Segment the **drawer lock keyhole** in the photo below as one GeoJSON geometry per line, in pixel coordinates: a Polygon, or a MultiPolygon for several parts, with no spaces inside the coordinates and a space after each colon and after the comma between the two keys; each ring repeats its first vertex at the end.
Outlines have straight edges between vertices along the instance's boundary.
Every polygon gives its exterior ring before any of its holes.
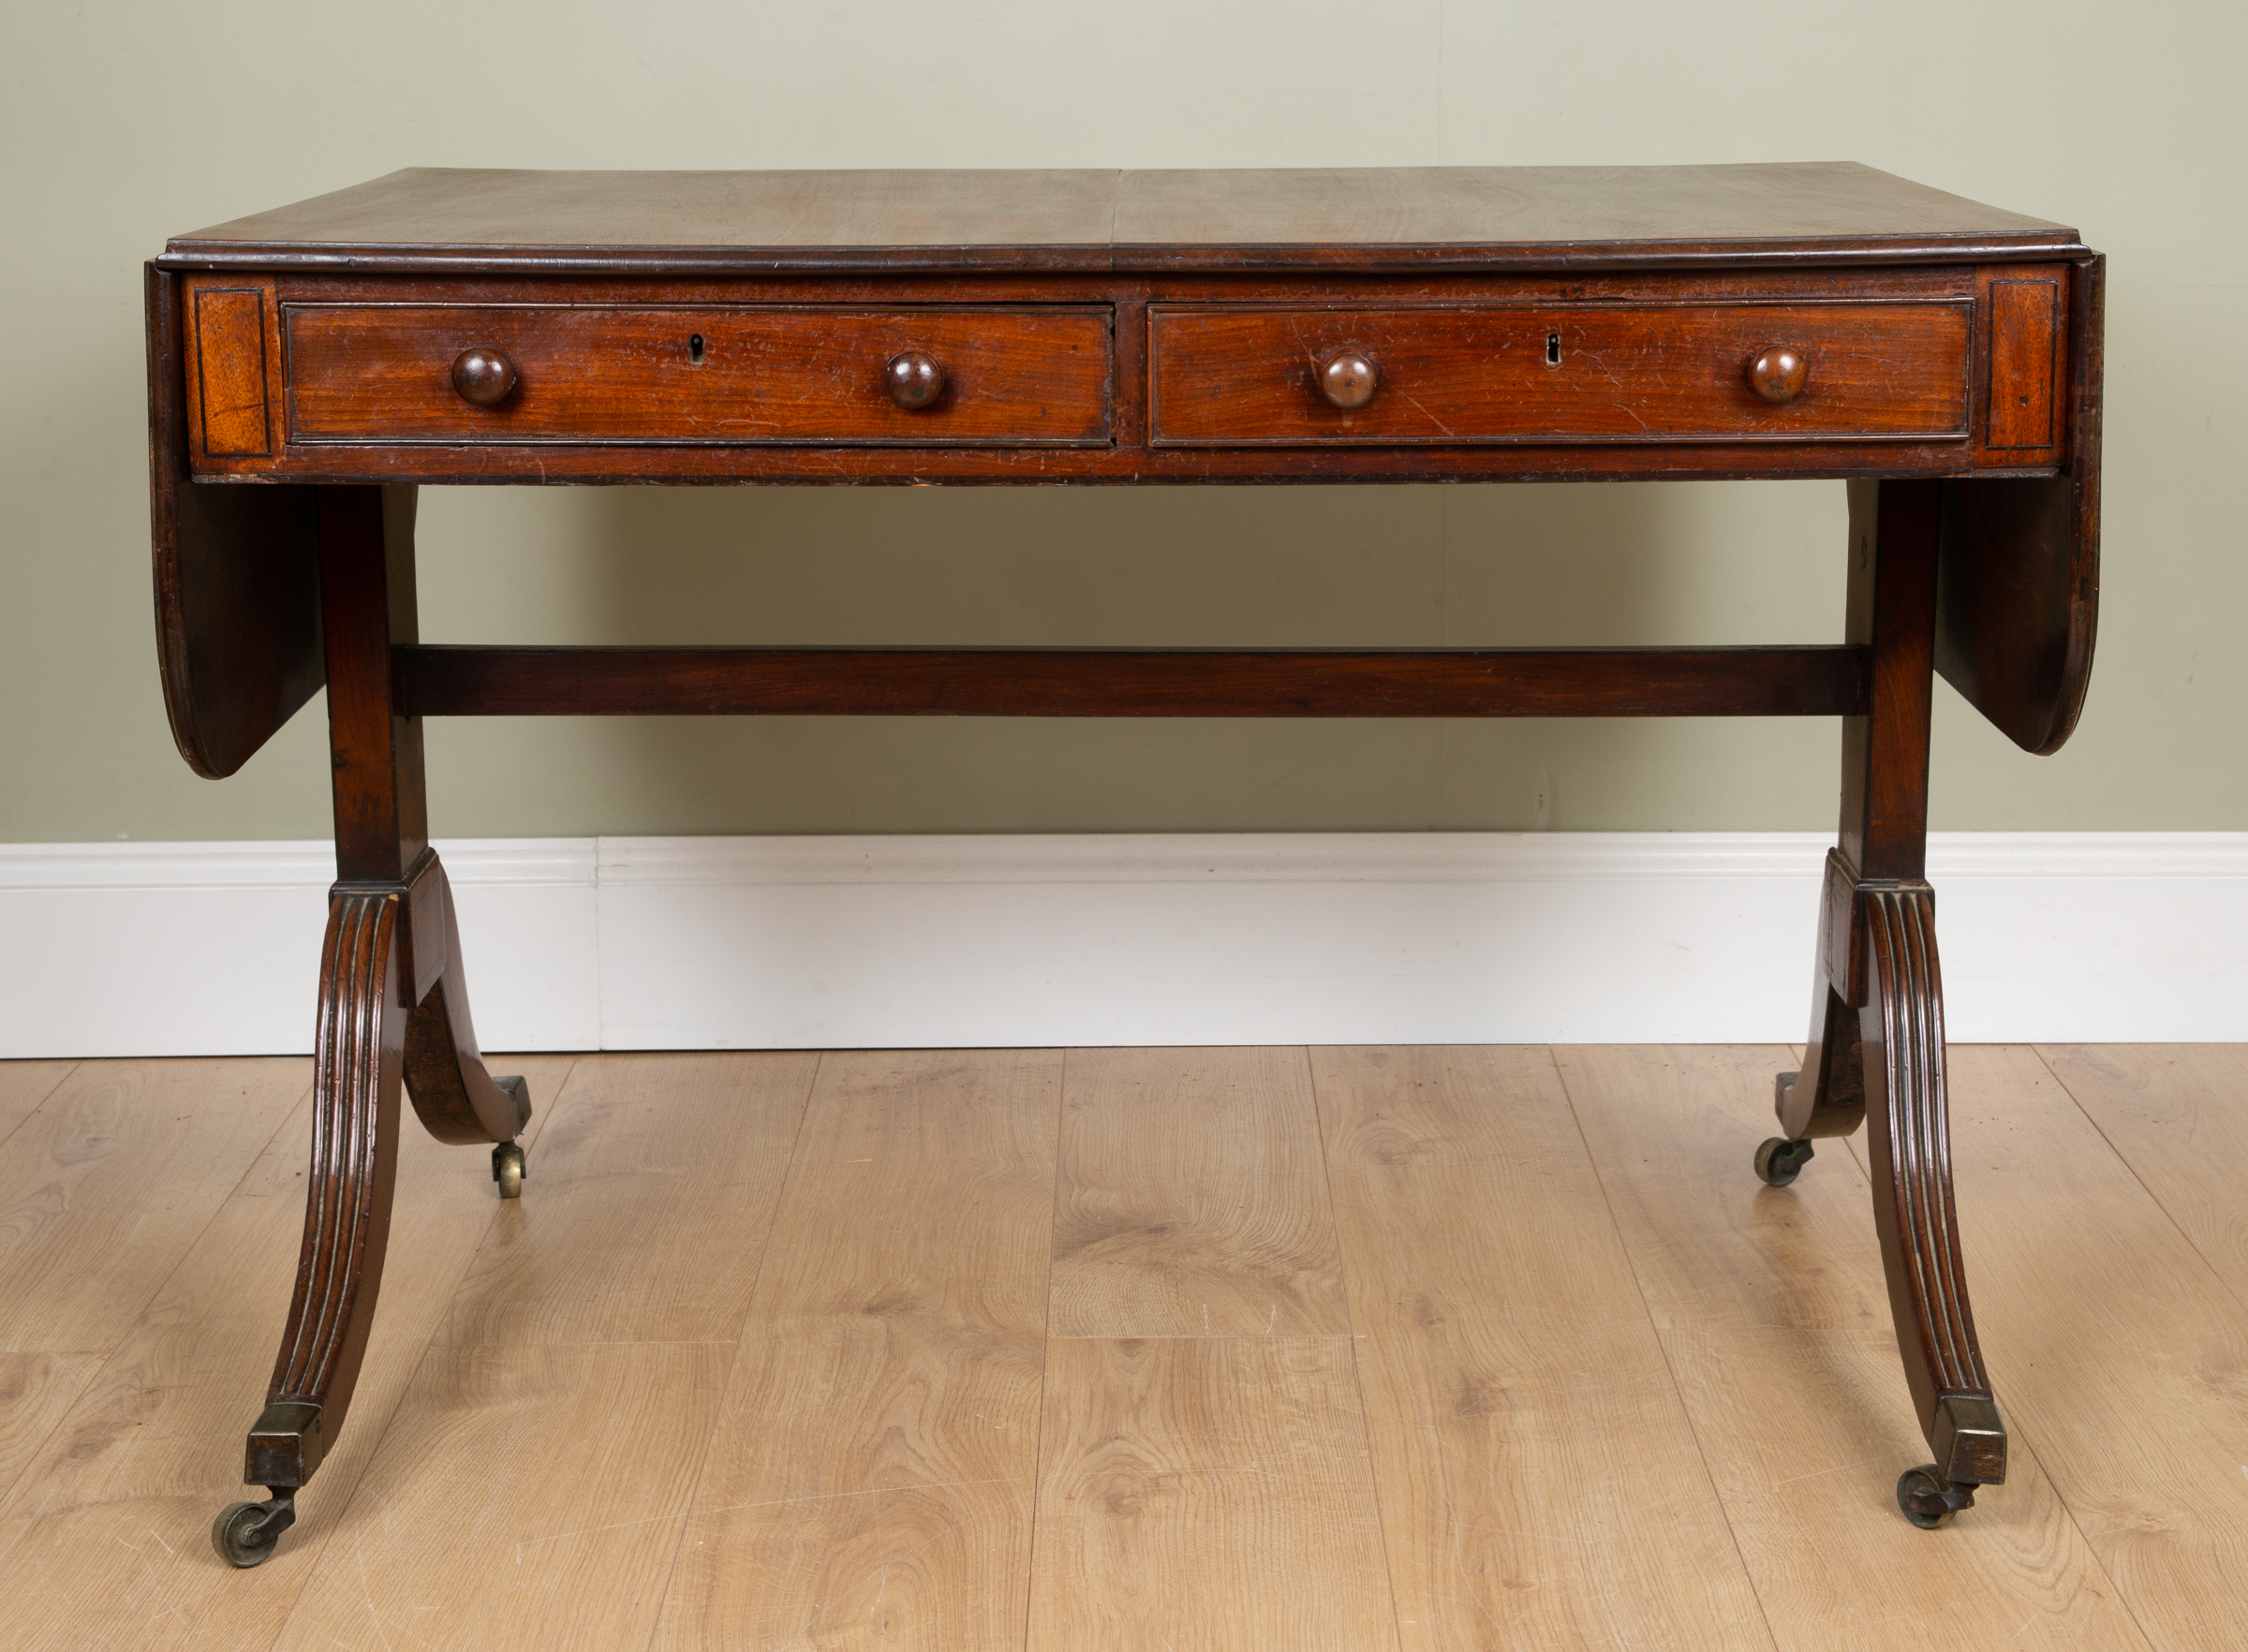
{"type": "Polygon", "coordinates": [[[705,361],[705,346],[702,334],[691,334],[688,342],[688,350],[689,364],[701,366],[705,361]]]}
{"type": "Polygon", "coordinates": [[[1560,335],[1557,332],[1551,332],[1546,336],[1545,361],[1548,367],[1560,366],[1561,358],[1561,344],[1560,335]]]}

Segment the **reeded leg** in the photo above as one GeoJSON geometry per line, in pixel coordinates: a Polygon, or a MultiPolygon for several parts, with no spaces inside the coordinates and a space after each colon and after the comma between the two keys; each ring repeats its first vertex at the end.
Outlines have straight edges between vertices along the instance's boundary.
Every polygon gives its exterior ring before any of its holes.
{"type": "Polygon", "coordinates": [[[520,1194],[525,1158],[515,1141],[531,1111],[522,1080],[491,1077],[476,1047],[451,887],[427,838],[421,725],[398,713],[392,695],[392,648],[414,641],[413,490],[350,486],[316,489],[338,867],[322,964],[316,1054],[315,1130],[303,1245],[289,1319],[263,1411],[248,1437],[245,1480],[268,1487],[272,1501],[229,1505],[213,1527],[218,1551],[236,1566],[258,1565],[294,1518],[294,1491],[307,1482],[342,1426],[374,1317],[392,1195],[402,1082],[424,1127],[443,1142],[493,1143],[493,1175],[505,1198],[520,1194]]]}
{"type": "Polygon", "coordinates": [[[1900,1502],[1917,1524],[1933,1526],[1972,1502],[1974,1485],[2004,1480],[2007,1438],[1982,1363],[1969,1305],[1950,1171],[1943,1010],[1932,892],[1924,882],[1862,888],[1869,995],[1860,1019],[1875,1216],[1899,1343],[1915,1408],[1936,1460],[1900,1482],[1900,1502]]]}
{"type": "Polygon", "coordinates": [[[294,1519],[294,1492],[308,1482],[344,1422],[366,1345],[380,1283],[394,1184],[407,1007],[401,986],[398,892],[338,890],[333,893],[322,959],[316,1049],[313,1140],[303,1246],[289,1315],[262,1411],[247,1437],[244,1480],[269,1488],[271,1503],[231,1506],[220,1514],[213,1535],[223,1555],[236,1565],[257,1565],[294,1519]]]}
{"type": "Polygon", "coordinates": [[[1941,492],[1937,482],[1852,483],[1847,640],[1867,651],[1868,713],[1844,720],[1840,842],[1826,863],[1804,1069],[1777,1077],[1776,1109],[1783,1133],[1757,1151],[1757,1173],[1775,1187],[1793,1182],[1820,1137],[1848,1136],[1868,1118],[1876,1217],[1896,1329],[1916,1414],[1935,1459],[1900,1481],[1899,1504],[1915,1524],[1933,1527],[1972,1503],[1975,1485],[2004,1481],[2006,1437],[1981,1363],[1969,1310],[1950,1177],[1942,1002],[1930,890],[1925,880],[1926,792],[1941,492]]]}

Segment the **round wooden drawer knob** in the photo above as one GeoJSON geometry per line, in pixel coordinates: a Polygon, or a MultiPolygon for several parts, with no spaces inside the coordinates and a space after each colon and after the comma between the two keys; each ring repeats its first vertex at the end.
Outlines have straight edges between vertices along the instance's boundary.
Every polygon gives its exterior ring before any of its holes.
{"type": "Polygon", "coordinates": [[[1789,347],[1775,346],[1759,352],[1747,365],[1747,378],[1758,395],[1772,404],[1783,404],[1796,398],[1805,388],[1809,375],[1809,362],[1802,353],[1789,347]]]}
{"type": "Polygon", "coordinates": [[[887,362],[884,372],[884,383],[893,401],[902,408],[916,410],[927,407],[937,400],[946,387],[946,376],[940,364],[928,353],[910,349],[894,357],[887,362]]]}
{"type": "Polygon", "coordinates": [[[1369,403],[1377,390],[1378,376],[1374,364],[1360,353],[1345,351],[1330,356],[1321,366],[1318,373],[1318,383],[1323,395],[1336,407],[1347,410],[1362,408],[1369,403]]]}
{"type": "Polygon", "coordinates": [[[481,406],[490,406],[505,399],[517,387],[517,370],[504,351],[479,347],[462,351],[453,361],[451,372],[452,386],[465,400],[481,406]]]}

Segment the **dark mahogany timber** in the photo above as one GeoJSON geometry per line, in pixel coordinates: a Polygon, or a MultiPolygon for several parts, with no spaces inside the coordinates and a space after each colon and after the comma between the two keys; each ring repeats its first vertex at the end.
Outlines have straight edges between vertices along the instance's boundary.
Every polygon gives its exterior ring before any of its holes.
{"type": "Polygon", "coordinates": [[[1252,306],[1157,307],[1151,312],[1151,439],[1156,445],[1570,443],[1918,441],[1969,435],[1971,305],[1953,301],[1853,304],[1557,304],[1378,309],[1252,306]],[[1807,358],[1796,356],[1796,393],[1768,394],[1743,367],[1768,352],[1764,342],[1780,331],[1802,333],[1817,365],[1806,390],[1807,358]],[[1380,373],[1378,395],[1369,367],[1358,400],[1337,400],[1319,363],[1369,358],[1380,373]],[[1324,396],[1308,393],[1305,366],[1318,371],[1324,396]]]}
{"type": "Polygon", "coordinates": [[[232,774],[319,689],[323,681],[314,517],[316,490],[302,485],[236,488],[196,483],[189,470],[178,277],[152,265],[147,273],[153,574],[158,651],[168,715],[179,752],[196,773],[213,779],[232,774]]]}
{"type": "Polygon", "coordinates": [[[1937,669],[1982,714],[2024,749],[2046,756],[2059,749],[2076,727],[2089,680],[2097,629],[2104,259],[2094,257],[2073,267],[2069,309],[2072,325],[2065,394],[2066,469],[2051,479],[1962,480],[1947,484],[1944,546],[1940,559],[1937,669]]]}
{"type": "Polygon", "coordinates": [[[1864,715],[1844,718],[1840,842],[1828,859],[1813,970],[1812,1010],[1801,1073],[1782,1075],[1775,1110],[1789,1140],[1849,1135],[1869,1120],[1875,1212],[1899,1345],[1917,1414],[1940,1475],[1971,1502],[1973,1485],[2004,1481],[2007,1441],[1974,1339],[1951,1187],[1941,985],[1932,896],[1924,874],[1936,577],[1945,483],[1853,484],[1845,636],[1870,648],[1871,701],[1864,715]]]}
{"type": "Polygon", "coordinates": [[[429,715],[660,715],[1360,717],[1825,715],[1841,719],[1841,828],[1823,879],[1805,1065],[1776,1085],[1782,1131],[1754,1159],[1775,1190],[1803,1172],[1813,1140],[1867,1130],[1884,1268],[1913,1404],[1934,1461],[1899,1482],[1906,1516],[1937,1526],[2005,1474],[2006,1435],[1975,1340],[1950,1177],[1941,976],[1925,858],[1934,674],[2027,750],[2054,751],[2078,721],[2096,635],[2104,263],[2075,232],[1843,163],[1704,167],[1122,171],[569,172],[414,170],[172,241],[147,273],[153,528],[159,664],[175,739],[199,774],[230,774],[326,684],[338,865],[319,987],[314,1153],[297,1291],[247,1468],[275,1499],[222,1515],[219,1548],[238,1565],[263,1557],[344,1421],[380,1279],[402,1090],[440,1140],[490,1145],[502,1198],[523,1191],[524,1086],[487,1072],[473,1028],[452,893],[428,837],[422,727],[429,715]],[[429,483],[1279,484],[1699,478],[1839,479],[1849,484],[1848,592],[1839,644],[1672,649],[561,648],[422,645],[414,584],[414,488],[429,483]]]}
{"type": "Polygon", "coordinates": [[[323,955],[316,1049],[314,1132],[303,1248],[289,1315],[268,1391],[267,1410],[252,1429],[244,1480],[272,1487],[298,1487],[308,1482],[344,1422],[365,1349],[379,1289],[393,1194],[407,1005],[397,939],[402,901],[397,892],[338,889],[333,895],[323,955]]]}
{"type": "Polygon", "coordinates": [[[1749,361],[1746,371],[1750,385],[1761,398],[1775,405],[1792,401],[1801,393],[1809,380],[1809,360],[1799,351],[1784,345],[1763,349],[1749,361]]]}
{"type": "Polygon", "coordinates": [[[1866,706],[1867,651],[1853,647],[1588,650],[1326,651],[906,649],[543,649],[445,645],[397,649],[394,673],[401,704],[415,715],[822,715],[1464,717],[1468,716],[1851,715],[1866,706]]]}
{"type": "Polygon", "coordinates": [[[532,266],[553,271],[852,272],[910,269],[1089,272],[1202,269],[1550,269],[1621,262],[1672,268],[1760,260],[1828,264],[1958,262],[2066,258],[2083,249],[2073,229],[1997,210],[1848,162],[1729,166],[1366,169],[1137,171],[1082,170],[673,172],[407,170],[323,197],[172,239],[165,259],[180,268],[348,269],[446,274],[532,266]]]}
{"type": "Polygon", "coordinates": [[[944,370],[935,358],[922,350],[907,350],[894,357],[885,364],[883,383],[888,394],[898,406],[910,410],[925,408],[935,403],[945,388],[946,376],[944,370]]]}
{"type": "Polygon", "coordinates": [[[1378,369],[1362,354],[1353,350],[1333,353],[1320,365],[1316,376],[1318,389],[1328,403],[1338,409],[1353,411],[1363,407],[1372,399],[1379,383],[1378,369]]]}
{"type": "Polygon", "coordinates": [[[478,406],[492,407],[510,395],[519,381],[515,364],[503,351],[473,346],[458,354],[452,363],[450,376],[453,389],[463,399],[478,406]]]}

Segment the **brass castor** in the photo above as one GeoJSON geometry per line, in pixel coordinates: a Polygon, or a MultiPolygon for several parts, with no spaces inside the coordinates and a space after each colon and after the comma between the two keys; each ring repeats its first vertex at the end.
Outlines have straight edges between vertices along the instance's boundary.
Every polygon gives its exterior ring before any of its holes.
{"type": "Polygon", "coordinates": [[[276,1490],[269,1501],[236,1501],[226,1506],[218,1514],[212,1527],[212,1541],[218,1554],[232,1566],[244,1569],[257,1566],[272,1557],[280,1536],[294,1523],[293,1490],[276,1490]]]}
{"type": "Polygon", "coordinates": [[[1960,1510],[1973,1507],[1974,1483],[1948,1481],[1932,1463],[1905,1471],[1897,1483],[1897,1499],[1900,1510],[1912,1524],[1923,1529],[1935,1529],[1948,1524],[1960,1510]]]}
{"type": "Polygon", "coordinates": [[[492,1156],[492,1173],[502,1199],[512,1200],[521,1198],[525,1171],[525,1156],[520,1144],[511,1142],[495,1145],[492,1156]]]}
{"type": "Polygon", "coordinates": [[[1792,1184],[1803,1167],[1814,1155],[1812,1143],[1810,1140],[1792,1141],[1778,1137],[1767,1139],[1756,1150],[1754,1167],[1759,1178],[1771,1187],[1784,1187],[1792,1184]]]}

